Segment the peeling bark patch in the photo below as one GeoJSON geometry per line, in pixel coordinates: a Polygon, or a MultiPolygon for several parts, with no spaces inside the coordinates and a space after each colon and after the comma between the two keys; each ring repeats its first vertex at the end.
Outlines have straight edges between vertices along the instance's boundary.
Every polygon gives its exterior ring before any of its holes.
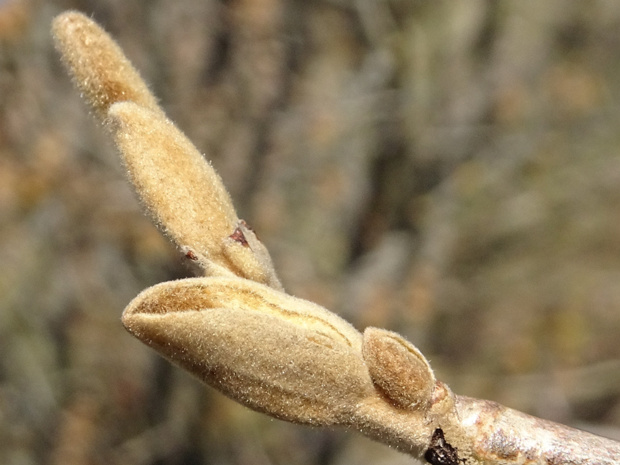
{"type": "Polygon", "coordinates": [[[465,461],[465,459],[459,459],[458,454],[458,449],[454,447],[445,440],[444,434],[442,428],[436,428],[431,439],[430,446],[427,450],[424,455],[425,460],[433,465],[459,465],[460,461],[465,461]]]}
{"type": "Polygon", "coordinates": [[[249,245],[245,236],[240,227],[237,227],[234,231],[229,237],[231,239],[239,243],[243,246],[245,247],[249,247],[249,245]]]}
{"type": "Polygon", "coordinates": [[[255,232],[253,228],[249,226],[247,222],[245,220],[241,219],[239,222],[242,226],[249,230],[253,232],[255,232]]]}
{"type": "Polygon", "coordinates": [[[260,242],[260,239],[257,234],[255,230],[251,227],[249,225],[245,220],[241,219],[240,219],[239,223],[240,225],[248,230],[253,233],[257,240],[260,242]]]}

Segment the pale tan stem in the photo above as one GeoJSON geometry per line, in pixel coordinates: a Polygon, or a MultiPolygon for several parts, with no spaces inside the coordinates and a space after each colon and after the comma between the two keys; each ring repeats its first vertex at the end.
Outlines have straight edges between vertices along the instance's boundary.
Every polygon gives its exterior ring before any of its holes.
{"type": "Polygon", "coordinates": [[[444,385],[438,381],[430,409],[421,415],[415,412],[399,409],[376,398],[371,398],[361,403],[352,422],[353,426],[368,437],[380,441],[423,460],[426,455],[430,457],[429,449],[434,449],[436,454],[452,455],[452,460],[436,461],[435,465],[608,465],[620,463],[620,443],[616,441],[563,425],[531,416],[490,401],[455,395],[444,385]],[[431,440],[438,428],[444,441],[442,448],[431,440]]]}
{"type": "Polygon", "coordinates": [[[612,440],[563,425],[531,416],[490,401],[482,400],[456,395],[456,407],[462,430],[473,456],[486,463],[494,464],[589,465],[610,465],[620,463],[620,443],[612,440]]]}

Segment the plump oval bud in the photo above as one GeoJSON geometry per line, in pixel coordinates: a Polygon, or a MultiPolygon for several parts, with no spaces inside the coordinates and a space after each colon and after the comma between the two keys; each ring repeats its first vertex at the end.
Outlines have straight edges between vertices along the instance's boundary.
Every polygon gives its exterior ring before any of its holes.
{"type": "Polygon", "coordinates": [[[123,314],[123,323],[132,334],[170,360],[228,396],[249,407],[289,421],[318,425],[347,424],[358,403],[375,392],[361,355],[361,334],[346,322],[318,305],[291,296],[245,279],[235,278],[192,278],[159,284],[144,291],[133,300],[123,314]]]}

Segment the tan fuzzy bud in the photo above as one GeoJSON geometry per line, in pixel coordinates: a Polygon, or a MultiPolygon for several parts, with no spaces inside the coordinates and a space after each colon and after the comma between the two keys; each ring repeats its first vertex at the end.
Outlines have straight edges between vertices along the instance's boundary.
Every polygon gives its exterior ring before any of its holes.
{"type": "Polygon", "coordinates": [[[66,66],[73,78],[75,83],[101,120],[104,120],[109,106],[116,102],[125,101],[132,101],[151,110],[161,112],[156,100],[138,73],[115,42],[100,26],[83,14],[76,11],[68,11],[56,17],[53,22],[52,31],[56,45],[66,66]]]}
{"type": "Polygon", "coordinates": [[[318,305],[288,295],[248,280],[237,278],[193,278],[160,284],[146,290],[130,303],[123,315],[123,322],[127,329],[143,342],[228,396],[252,408],[289,421],[319,425],[348,424],[359,402],[375,393],[361,354],[361,334],[343,320],[318,305]]]}
{"type": "Polygon", "coordinates": [[[166,118],[149,89],[115,42],[102,28],[81,13],[70,11],[57,16],[53,23],[53,34],[62,57],[76,84],[101,120],[109,124],[127,168],[129,176],[145,205],[157,223],[178,245],[185,254],[197,262],[208,275],[245,277],[278,289],[282,289],[267,251],[250,230],[245,230],[244,244],[239,244],[234,238],[241,225],[228,194],[219,177],[188,139],[166,118]]]}
{"type": "Polygon", "coordinates": [[[434,374],[427,360],[417,348],[396,333],[371,327],[365,330],[363,338],[363,356],[374,384],[397,406],[404,409],[419,409],[424,410],[429,407],[435,382],[434,374]]]}
{"type": "MultiPolygon", "coordinates": [[[[224,242],[233,233],[239,222],[230,198],[224,187],[220,178],[188,139],[168,120],[160,114],[141,107],[131,101],[113,104],[109,113],[114,140],[120,151],[130,178],[145,205],[158,224],[179,246],[188,247],[215,264],[217,269],[208,269],[211,274],[223,274],[222,269],[230,269],[230,260],[223,252],[224,242]]],[[[239,274],[243,275],[243,270],[234,270],[239,274]]]]}

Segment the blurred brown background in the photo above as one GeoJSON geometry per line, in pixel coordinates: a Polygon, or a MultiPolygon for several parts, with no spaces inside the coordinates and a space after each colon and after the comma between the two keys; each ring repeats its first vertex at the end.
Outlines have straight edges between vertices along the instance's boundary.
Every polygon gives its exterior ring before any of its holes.
{"type": "Polygon", "coordinates": [[[361,329],[370,324],[402,332],[429,357],[438,375],[458,393],[492,399],[526,412],[620,438],[620,2],[512,1],[429,2],[408,0],[320,0],[0,1],[0,463],[8,465],[189,464],[297,465],[406,464],[414,460],[349,432],[309,429],[272,420],[235,404],[171,366],[126,333],[118,320],[123,307],[142,289],[157,282],[188,276],[192,273],[143,215],[123,176],[110,142],[93,122],[59,62],[49,34],[50,19],[64,9],[76,8],[92,16],[114,35],[160,98],[165,109],[219,170],[241,213],[270,248],[287,290],[331,308],[361,329]]]}

